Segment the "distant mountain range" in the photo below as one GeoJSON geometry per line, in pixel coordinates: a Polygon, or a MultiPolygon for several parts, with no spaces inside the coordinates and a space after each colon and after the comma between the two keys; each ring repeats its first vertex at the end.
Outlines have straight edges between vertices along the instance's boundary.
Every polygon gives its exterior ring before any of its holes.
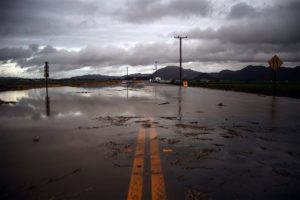
{"type": "MultiPolygon", "coordinates": [[[[210,73],[211,79],[218,80],[228,80],[249,81],[264,81],[273,80],[274,72],[270,67],[258,66],[248,66],[240,70],[234,71],[228,70],[224,70],[218,73],[210,73]]],[[[300,80],[300,66],[296,66],[298,67],[292,68],[281,67],[277,72],[277,80],[281,81],[290,80],[288,81],[293,81],[300,80]]],[[[196,78],[199,79],[204,78],[200,75],[196,78]]]]}
{"type": "Polygon", "coordinates": [[[77,76],[69,78],[72,80],[104,80],[102,81],[116,79],[120,78],[117,76],[111,76],[96,74],[89,74],[87,75],[77,76]]]}
{"type": "MultiPolygon", "coordinates": [[[[248,66],[240,70],[234,71],[228,70],[224,70],[217,73],[204,73],[196,71],[189,69],[182,69],[182,75],[183,79],[190,80],[227,80],[250,81],[262,81],[273,80],[273,76],[274,74],[273,70],[269,67],[259,66],[248,66]]],[[[295,81],[297,80],[300,81],[300,65],[294,68],[290,68],[282,67],[277,71],[277,80],[284,81],[284,80],[295,81]]],[[[179,67],[175,66],[168,66],[157,71],[157,76],[158,76],[165,80],[175,79],[179,79],[179,67]]]]}
{"type": "Polygon", "coordinates": [[[107,80],[124,79],[128,78],[131,79],[135,78],[138,79],[149,79],[151,76],[151,74],[145,74],[138,73],[134,74],[129,74],[127,78],[127,75],[123,76],[111,76],[96,74],[91,74],[79,76],[69,78],[72,80],[103,80],[103,81],[107,80]]]}
{"type": "MultiPolygon", "coordinates": [[[[174,79],[175,80],[179,80],[180,78],[179,71],[180,71],[179,67],[175,66],[167,66],[167,67],[159,69],[156,73],[154,71],[153,75],[160,77],[164,80],[170,80],[174,79]]],[[[204,77],[207,74],[203,73],[189,69],[182,69],[182,79],[184,79],[191,80],[196,78],[201,75],[204,77]]]]}
{"type": "MultiPolygon", "coordinates": [[[[224,70],[217,73],[204,73],[196,71],[189,69],[182,69],[182,78],[186,80],[227,80],[250,81],[264,81],[273,80],[273,71],[270,67],[258,66],[248,66],[240,70],[235,71],[229,70],[224,70]]],[[[179,67],[175,66],[167,66],[158,70],[152,74],[143,74],[139,73],[135,74],[130,74],[127,78],[134,79],[148,79],[154,76],[160,77],[164,80],[179,80],[179,67]]],[[[288,80],[289,81],[300,81],[300,66],[296,66],[298,67],[292,68],[281,67],[277,73],[277,80],[282,81],[288,80]]],[[[69,78],[72,80],[102,80],[102,81],[118,79],[126,79],[128,76],[109,76],[97,74],[88,74],[90,75],[85,75],[73,77],[69,78]]],[[[7,77],[0,77],[0,80],[6,80],[19,79],[21,78],[7,77]]]]}

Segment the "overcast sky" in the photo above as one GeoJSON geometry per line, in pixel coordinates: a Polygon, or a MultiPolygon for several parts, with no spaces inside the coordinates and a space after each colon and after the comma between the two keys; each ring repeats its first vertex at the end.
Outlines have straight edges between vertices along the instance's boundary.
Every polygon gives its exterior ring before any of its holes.
{"type": "Polygon", "coordinates": [[[179,41],[173,37],[179,35],[188,36],[183,42],[183,67],[205,72],[215,72],[225,69],[237,70],[251,64],[267,65],[267,61],[275,54],[282,58],[286,67],[294,67],[300,64],[300,0],[294,0],[0,0],[0,76],[42,77],[44,62],[49,61],[51,77],[60,78],[88,74],[124,75],[128,66],[130,73],[152,73],[155,59],[159,61],[159,68],[168,65],[178,65],[179,55],[179,41]]]}

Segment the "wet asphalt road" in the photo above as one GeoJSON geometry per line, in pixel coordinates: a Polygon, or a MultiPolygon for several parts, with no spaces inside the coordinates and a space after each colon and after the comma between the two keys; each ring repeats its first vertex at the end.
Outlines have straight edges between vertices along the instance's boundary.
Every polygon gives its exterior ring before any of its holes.
{"type": "Polygon", "coordinates": [[[0,100],[17,102],[0,106],[0,157],[1,163],[0,178],[0,199],[132,199],[136,197],[144,199],[167,199],[171,200],[188,199],[300,199],[299,189],[300,183],[300,151],[299,147],[300,137],[300,100],[288,98],[261,96],[251,94],[196,88],[184,88],[166,85],[151,85],[140,83],[128,87],[124,86],[97,88],[76,88],[66,87],[49,89],[48,99],[43,88],[25,91],[0,92],[0,100]]]}

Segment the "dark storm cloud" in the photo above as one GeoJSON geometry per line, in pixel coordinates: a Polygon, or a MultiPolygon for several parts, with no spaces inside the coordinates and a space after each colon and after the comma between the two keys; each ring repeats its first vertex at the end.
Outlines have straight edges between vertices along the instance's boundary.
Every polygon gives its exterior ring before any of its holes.
{"type": "MultiPolygon", "coordinates": [[[[58,76],[63,73],[65,74],[71,71],[85,67],[90,67],[94,69],[102,69],[107,71],[107,67],[110,66],[112,71],[116,72],[119,67],[125,65],[138,66],[152,65],[154,60],[158,60],[162,63],[178,63],[178,43],[176,42],[169,44],[161,42],[147,44],[138,44],[131,48],[126,50],[122,48],[110,46],[104,47],[97,47],[89,46],[79,51],[71,51],[63,49],[58,49],[51,46],[47,46],[37,52],[32,54],[30,49],[19,48],[28,53],[26,58],[26,54],[16,57],[15,61],[20,67],[25,68],[28,73],[42,74],[44,62],[48,61],[51,67],[51,72],[58,76]]],[[[262,44],[258,45],[252,44],[247,45],[247,49],[243,44],[226,44],[216,40],[198,42],[186,40],[183,46],[183,62],[222,62],[227,61],[250,62],[260,62],[264,63],[268,60],[274,49],[278,48],[276,44],[262,44]]],[[[284,48],[278,49],[277,54],[278,52],[285,62],[298,62],[300,53],[298,45],[289,45],[284,48]]],[[[10,56],[6,59],[12,59],[10,56]]]]}
{"type": "Polygon", "coordinates": [[[83,25],[90,17],[99,13],[105,8],[105,3],[101,9],[97,4],[76,0],[53,0],[49,1],[33,0],[0,0],[0,6],[1,10],[0,15],[0,35],[3,37],[14,37],[23,36],[29,37],[40,36],[59,35],[71,32],[73,30],[83,25]]]}
{"type": "Polygon", "coordinates": [[[230,12],[228,16],[228,18],[233,18],[233,19],[245,17],[253,16],[257,13],[256,12],[255,8],[243,2],[237,4],[232,7],[230,12]]]}
{"type": "Polygon", "coordinates": [[[0,61],[13,60],[15,60],[27,58],[31,57],[33,52],[31,49],[27,49],[22,47],[14,48],[4,47],[6,48],[0,48],[0,61]]]}
{"type": "Polygon", "coordinates": [[[131,0],[126,4],[125,8],[120,8],[122,9],[117,10],[116,14],[123,20],[135,23],[150,22],[158,20],[165,17],[186,17],[194,15],[197,16],[203,16],[207,15],[210,10],[210,5],[209,1],[205,0],[172,0],[168,1],[158,0],[131,0]]]}
{"type": "MultiPolygon", "coordinates": [[[[59,72],[79,69],[86,66],[100,68],[98,67],[104,68],[108,66],[114,66],[113,68],[124,65],[139,66],[152,65],[154,59],[159,59],[161,63],[178,63],[178,45],[176,42],[169,44],[161,42],[155,42],[157,43],[145,44],[138,44],[130,49],[126,50],[122,48],[110,46],[104,47],[99,47],[89,46],[79,51],[70,51],[62,49],[59,50],[53,47],[49,46],[46,47],[29,59],[24,62],[24,60],[18,61],[19,65],[24,68],[35,66],[29,70],[40,69],[46,60],[50,63],[52,72],[59,72]],[[46,51],[47,49],[51,49],[51,51],[46,51]]],[[[217,40],[200,42],[190,41],[186,41],[183,47],[183,62],[219,62],[231,60],[231,61],[248,62],[265,62],[273,52],[274,49],[278,48],[276,44],[262,44],[258,45],[252,44],[247,45],[247,49],[243,44],[226,44],[217,40]]],[[[289,45],[284,48],[278,49],[278,53],[284,57],[285,61],[295,62],[299,61],[300,52],[297,45],[289,45]]]]}
{"type": "Polygon", "coordinates": [[[234,19],[231,25],[225,25],[216,30],[210,29],[203,30],[199,29],[194,29],[188,35],[193,38],[204,39],[217,39],[223,42],[242,44],[251,44],[255,43],[258,44],[262,43],[275,44],[280,44],[282,45],[298,43],[300,42],[300,26],[298,26],[298,20],[300,17],[300,2],[294,2],[296,1],[283,5],[277,5],[273,7],[268,7],[256,12],[255,16],[251,15],[254,13],[253,9],[248,6],[239,4],[233,7],[229,14],[229,18],[234,19]]]}
{"type": "Polygon", "coordinates": [[[32,52],[37,52],[39,49],[39,45],[37,44],[32,44],[30,45],[29,46],[29,50],[30,48],[32,52]]]}
{"type": "MultiPolygon", "coordinates": [[[[71,72],[82,73],[98,70],[117,73],[121,66],[127,65],[141,67],[152,65],[154,60],[159,60],[161,64],[178,63],[178,40],[173,39],[173,34],[166,38],[161,37],[168,32],[181,32],[189,37],[183,44],[183,62],[205,62],[260,62],[265,63],[275,52],[286,61],[295,62],[300,62],[300,29],[298,25],[300,2],[293,0],[280,1],[276,0],[269,4],[258,6],[258,0],[250,3],[238,3],[232,6],[228,1],[192,0],[131,0],[124,4],[125,0],[96,1],[92,0],[25,0],[21,1],[13,0],[2,0],[0,4],[1,8],[0,17],[0,62],[17,63],[18,70],[28,72],[28,75],[42,74],[44,62],[48,61],[51,66],[51,71],[68,77],[71,72]],[[222,3],[227,4],[229,10],[225,9],[226,16],[217,14],[216,19],[210,16],[221,11],[216,8],[222,7],[222,3]],[[182,31],[190,25],[188,34],[182,31]],[[195,28],[201,24],[204,28],[195,28]],[[184,28],[179,30],[180,26],[184,28]]],[[[1,68],[11,67],[13,72],[13,65],[5,65],[1,68]]]]}
{"type": "Polygon", "coordinates": [[[54,67],[53,70],[58,71],[71,70],[78,69],[85,66],[94,66],[101,67],[126,65],[130,65],[134,66],[152,64],[153,62],[153,57],[159,58],[159,56],[164,55],[164,59],[167,61],[173,61],[177,60],[176,54],[174,50],[174,45],[169,46],[164,43],[152,43],[154,44],[144,45],[139,44],[128,50],[112,46],[102,47],[89,46],[79,51],[70,51],[63,49],[59,50],[51,46],[47,46],[41,50],[31,58],[24,62],[24,60],[18,61],[19,65],[24,68],[32,66],[41,66],[46,60],[54,67]],[[173,51],[164,52],[167,48],[173,51]]]}

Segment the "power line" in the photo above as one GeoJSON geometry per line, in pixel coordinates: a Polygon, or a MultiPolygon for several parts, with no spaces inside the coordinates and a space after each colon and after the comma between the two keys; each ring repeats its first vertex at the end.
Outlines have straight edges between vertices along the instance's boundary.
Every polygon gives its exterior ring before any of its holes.
{"type": "Polygon", "coordinates": [[[182,39],[186,39],[188,37],[186,36],[176,36],[173,38],[178,39],[179,39],[180,43],[179,54],[180,71],[180,85],[182,85],[182,39]]]}

